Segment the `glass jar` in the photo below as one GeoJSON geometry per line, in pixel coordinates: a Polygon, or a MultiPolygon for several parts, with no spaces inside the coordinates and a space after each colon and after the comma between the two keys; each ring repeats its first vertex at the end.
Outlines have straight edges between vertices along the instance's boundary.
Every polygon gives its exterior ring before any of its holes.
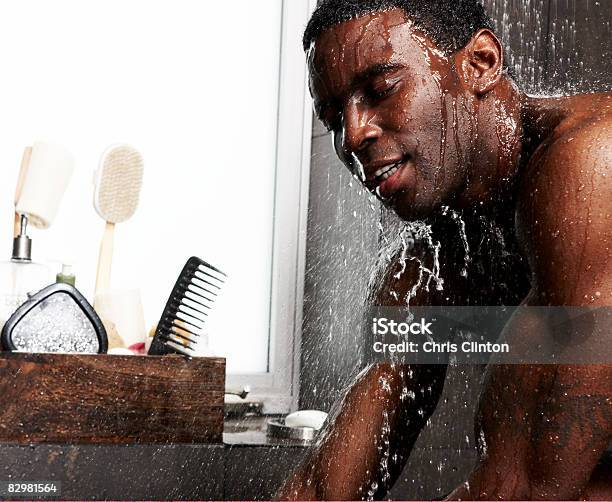
{"type": "Polygon", "coordinates": [[[25,260],[9,260],[11,261],[0,262],[0,328],[6,322],[19,306],[21,306],[28,298],[28,294],[33,294],[45,287],[54,282],[54,277],[50,268],[43,264],[25,260]]]}

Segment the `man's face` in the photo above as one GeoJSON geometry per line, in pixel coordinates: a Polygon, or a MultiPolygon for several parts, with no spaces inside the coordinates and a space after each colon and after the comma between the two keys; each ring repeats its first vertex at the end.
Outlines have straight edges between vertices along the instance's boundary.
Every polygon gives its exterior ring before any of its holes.
{"type": "Polygon", "coordinates": [[[364,184],[397,212],[400,217],[407,219],[426,216],[442,204],[449,204],[462,190],[466,182],[465,158],[467,151],[463,146],[470,140],[461,132],[465,114],[471,115],[470,102],[464,98],[451,59],[446,56],[425,36],[416,30],[400,8],[356,18],[333,27],[321,34],[309,52],[310,85],[318,117],[333,134],[334,145],[339,158],[364,184]]]}

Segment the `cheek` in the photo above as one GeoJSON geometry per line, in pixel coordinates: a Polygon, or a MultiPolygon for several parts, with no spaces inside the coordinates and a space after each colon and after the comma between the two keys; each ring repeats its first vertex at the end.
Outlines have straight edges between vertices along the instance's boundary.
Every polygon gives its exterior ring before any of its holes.
{"type": "Polygon", "coordinates": [[[421,169],[426,171],[428,176],[432,166],[438,165],[439,160],[442,126],[441,102],[436,92],[429,87],[419,84],[406,92],[400,97],[400,101],[396,106],[395,119],[393,127],[402,138],[402,142],[411,150],[421,169]]]}
{"type": "Polygon", "coordinates": [[[430,135],[440,130],[441,110],[441,101],[435,89],[430,86],[419,84],[399,93],[387,111],[387,116],[392,117],[392,127],[399,131],[404,131],[419,135],[430,135]]]}

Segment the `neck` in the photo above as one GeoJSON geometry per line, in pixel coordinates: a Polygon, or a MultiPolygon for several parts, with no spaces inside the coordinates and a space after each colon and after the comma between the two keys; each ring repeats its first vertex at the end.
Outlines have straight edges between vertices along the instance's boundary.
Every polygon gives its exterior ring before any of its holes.
{"type": "Polygon", "coordinates": [[[515,182],[521,168],[523,147],[523,121],[522,112],[526,98],[509,78],[504,78],[494,90],[481,97],[474,103],[475,131],[470,152],[470,157],[467,161],[468,169],[465,190],[462,195],[460,205],[465,210],[479,214],[498,213],[500,209],[513,210],[509,207],[515,182]]]}
{"type": "Polygon", "coordinates": [[[537,97],[524,97],[521,115],[521,120],[524,125],[523,140],[523,156],[529,158],[540,145],[550,138],[554,131],[565,118],[573,111],[575,116],[575,110],[568,109],[568,98],[537,97]]]}

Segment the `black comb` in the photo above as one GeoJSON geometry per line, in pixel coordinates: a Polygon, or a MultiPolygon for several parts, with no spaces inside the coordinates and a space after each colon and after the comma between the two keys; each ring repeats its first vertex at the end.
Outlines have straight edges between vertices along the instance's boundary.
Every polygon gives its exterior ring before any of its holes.
{"type": "Polygon", "coordinates": [[[208,263],[196,257],[191,257],[184,266],[174,286],[166,304],[148,352],[149,355],[181,354],[190,356],[194,355],[196,347],[207,317],[212,305],[226,278],[226,274],[208,263]]]}

